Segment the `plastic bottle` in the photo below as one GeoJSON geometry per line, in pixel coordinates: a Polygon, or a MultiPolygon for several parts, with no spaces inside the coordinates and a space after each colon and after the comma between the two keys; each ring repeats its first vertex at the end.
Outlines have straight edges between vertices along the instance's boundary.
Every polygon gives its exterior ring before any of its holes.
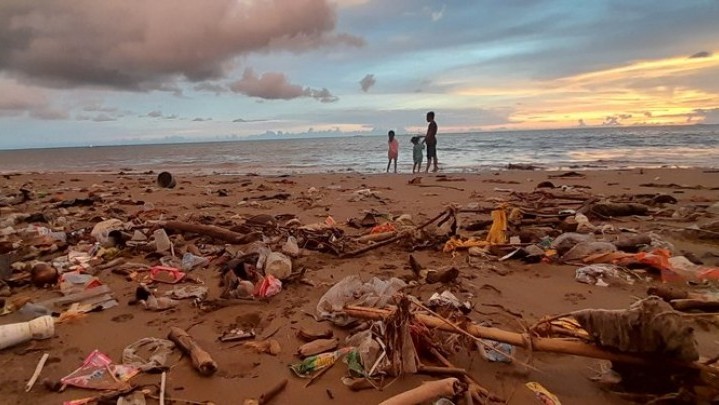
{"type": "Polygon", "coordinates": [[[0,349],[4,349],[34,339],[46,339],[54,336],[54,321],[52,317],[45,315],[31,321],[0,326],[0,349]]]}

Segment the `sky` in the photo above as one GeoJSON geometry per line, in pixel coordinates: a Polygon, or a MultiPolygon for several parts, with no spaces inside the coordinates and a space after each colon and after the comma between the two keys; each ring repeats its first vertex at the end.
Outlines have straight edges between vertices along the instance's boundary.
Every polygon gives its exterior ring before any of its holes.
{"type": "Polygon", "coordinates": [[[280,132],[294,136],[330,134],[381,134],[391,130],[418,134],[426,129],[425,112],[435,110],[440,132],[456,132],[637,125],[719,123],[719,0],[591,0],[267,0],[1,0],[0,5],[0,148],[150,142],[171,139],[211,140],[280,132]]]}

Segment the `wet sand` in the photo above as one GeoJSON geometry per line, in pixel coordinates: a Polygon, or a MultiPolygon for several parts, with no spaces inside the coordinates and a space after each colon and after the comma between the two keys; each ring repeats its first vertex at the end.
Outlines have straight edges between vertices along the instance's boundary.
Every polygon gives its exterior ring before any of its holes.
{"type": "MultiPolygon", "coordinates": [[[[280,294],[265,301],[249,302],[204,313],[185,300],[176,308],[157,314],[129,304],[137,285],[118,275],[103,271],[98,277],[113,290],[121,305],[74,322],[56,325],[56,337],[0,351],[0,395],[4,404],[53,403],[92,396],[95,392],[71,388],[62,393],[48,392],[39,382],[30,394],[23,389],[43,351],[51,354],[41,377],[56,380],[73,371],[92,350],[99,349],[119,363],[123,348],[143,337],[166,337],[170,326],[191,327],[190,332],[219,364],[219,371],[211,377],[200,377],[177,351],[173,352],[167,386],[168,396],[225,405],[241,403],[245,398],[257,397],[283,378],[290,379],[286,390],[272,402],[278,404],[373,404],[434,378],[420,375],[405,376],[382,391],[351,392],[339,382],[347,367],[340,362],[310,386],[290,372],[288,365],[297,361],[296,349],[302,342],[294,335],[301,326],[318,324],[306,313],[314,314],[318,300],[329,287],[348,275],[387,278],[409,274],[408,252],[392,244],[356,258],[342,259],[315,251],[297,261],[308,269],[305,278],[317,286],[289,283],[280,294]],[[283,348],[278,356],[259,353],[216,340],[221,333],[236,326],[255,329],[259,336],[277,330],[274,336],[283,348]]],[[[700,169],[647,169],[619,171],[588,171],[585,178],[548,178],[552,172],[514,171],[495,173],[446,175],[466,181],[440,182],[438,176],[424,176],[421,184],[462,188],[418,187],[407,183],[414,175],[317,174],[282,177],[244,176],[179,176],[176,189],[159,189],[155,184],[155,175],[130,172],[86,175],[64,174],[21,174],[2,179],[0,191],[5,197],[23,187],[32,189],[39,198],[23,204],[2,208],[0,218],[14,212],[57,214],[56,210],[43,211],[49,202],[98,195],[105,201],[92,207],[69,207],[68,226],[86,226],[110,216],[124,219],[141,211],[144,203],[152,203],[165,217],[229,227],[255,214],[295,214],[303,224],[319,222],[331,215],[350,235],[360,232],[345,225],[347,218],[360,217],[365,209],[394,214],[410,214],[417,224],[436,215],[449,204],[491,206],[508,195],[505,188],[528,193],[540,182],[548,179],[556,185],[589,186],[592,194],[609,196],[664,192],[677,198],[677,207],[698,202],[709,204],[719,201],[719,191],[662,189],[639,186],[648,183],[719,187],[719,173],[708,173],[700,169]],[[349,201],[353,191],[364,188],[380,191],[383,200],[349,201]],[[289,192],[289,199],[242,203],[243,198],[289,192]],[[313,186],[322,196],[310,206],[302,197],[313,186]],[[223,188],[228,196],[217,194],[223,188]]],[[[517,332],[544,316],[587,308],[624,309],[660,281],[603,287],[580,284],[574,280],[576,266],[523,263],[519,261],[490,262],[478,269],[467,264],[467,252],[419,251],[415,257],[428,266],[454,265],[460,269],[459,281],[449,289],[475,305],[470,318],[517,332]]],[[[476,380],[512,405],[538,403],[524,384],[536,380],[559,397],[563,404],[620,404],[625,402],[588,379],[600,368],[597,360],[536,352],[532,357],[535,371],[518,366],[486,362],[475,352],[458,354],[451,359],[458,367],[465,367],[476,380]]],[[[688,240],[666,229],[694,224],[660,219],[639,221],[631,218],[609,223],[646,232],[652,230],[711,265],[719,265],[715,245],[688,240]]],[[[217,265],[192,272],[209,286],[209,298],[219,298],[217,265]]],[[[702,355],[715,356],[719,350],[710,332],[698,331],[702,355]]],[[[413,286],[407,291],[423,300],[445,288],[441,284],[413,286]]],[[[28,286],[14,291],[38,299],[58,296],[57,291],[28,286]]],[[[160,376],[145,374],[131,380],[138,384],[159,384],[160,376]]],[[[2,324],[24,320],[18,313],[3,317],[2,324]]],[[[485,218],[489,215],[462,215],[468,220],[485,218]]],[[[520,349],[516,357],[525,361],[530,355],[520,349]]],[[[348,332],[334,327],[335,334],[343,339],[348,332]]],[[[173,241],[181,248],[182,238],[173,234],[173,241]]],[[[158,264],[149,259],[138,258],[148,264],[158,264]]],[[[698,221],[712,219],[707,214],[698,221]]]]}

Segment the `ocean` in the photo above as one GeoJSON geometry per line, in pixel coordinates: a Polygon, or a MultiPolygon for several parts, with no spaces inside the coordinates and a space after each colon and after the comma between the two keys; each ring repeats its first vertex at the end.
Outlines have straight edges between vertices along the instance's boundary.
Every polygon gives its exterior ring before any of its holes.
{"type": "MultiPolygon", "coordinates": [[[[280,174],[346,172],[376,173],[385,171],[387,160],[387,138],[378,136],[354,136],[348,137],[194,143],[11,150],[0,151],[0,172],[89,172],[167,170],[176,172],[239,174],[280,174]]],[[[584,128],[555,130],[442,134],[438,134],[438,158],[442,172],[474,172],[503,169],[510,163],[532,164],[544,169],[614,169],[619,168],[690,167],[719,168],[719,125],[691,125],[693,126],[584,128]]],[[[411,173],[412,163],[411,135],[400,135],[399,171],[411,173]]]]}

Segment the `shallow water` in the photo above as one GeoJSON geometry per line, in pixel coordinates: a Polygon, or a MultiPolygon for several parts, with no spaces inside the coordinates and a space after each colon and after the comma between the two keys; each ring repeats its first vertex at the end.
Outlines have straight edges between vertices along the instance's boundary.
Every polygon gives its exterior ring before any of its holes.
{"type": "MultiPolygon", "coordinates": [[[[337,172],[341,171],[380,172],[386,168],[386,138],[375,136],[280,140],[262,140],[207,143],[119,146],[0,151],[0,172],[26,171],[41,171],[93,172],[124,170],[172,170],[177,172],[220,173],[254,173],[263,174],[337,172]]],[[[583,128],[547,131],[487,132],[460,134],[438,134],[438,159],[444,172],[467,172],[502,169],[509,163],[527,163],[550,169],[653,167],[673,166],[682,167],[719,167],[719,126],[715,125],[697,126],[613,128],[583,128]]],[[[399,169],[410,172],[412,165],[411,135],[402,135],[397,137],[400,143],[399,169]]]]}

